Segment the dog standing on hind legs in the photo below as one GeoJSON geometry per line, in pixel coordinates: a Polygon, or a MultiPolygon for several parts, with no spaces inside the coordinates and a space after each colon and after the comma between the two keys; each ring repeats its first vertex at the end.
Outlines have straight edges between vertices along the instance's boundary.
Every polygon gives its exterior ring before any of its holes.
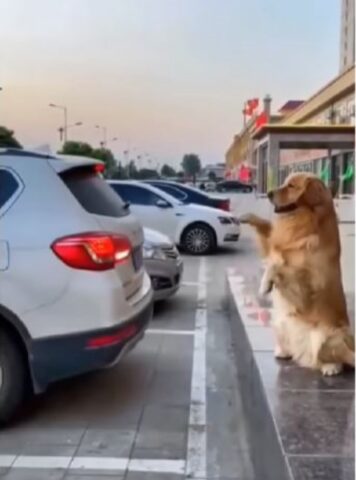
{"type": "Polygon", "coordinates": [[[319,370],[325,375],[333,375],[341,372],[344,364],[354,366],[354,338],[350,328],[341,277],[340,257],[341,253],[339,233],[336,214],[331,193],[319,179],[313,175],[304,173],[290,175],[281,187],[269,193],[268,196],[275,208],[276,219],[273,223],[251,214],[242,217],[241,221],[254,227],[257,233],[257,237],[266,266],[260,287],[260,294],[265,294],[271,291],[274,310],[274,327],[276,334],[276,346],[275,355],[279,358],[292,358],[301,366],[319,370]]]}

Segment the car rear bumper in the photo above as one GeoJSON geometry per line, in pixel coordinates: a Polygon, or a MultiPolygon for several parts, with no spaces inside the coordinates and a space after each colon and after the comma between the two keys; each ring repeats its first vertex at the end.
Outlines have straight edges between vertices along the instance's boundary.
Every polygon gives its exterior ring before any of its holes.
{"type": "Polygon", "coordinates": [[[153,305],[151,301],[141,312],[127,322],[114,327],[57,337],[51,337],[32,341],[29,350],[30,362],[35,392],[39,393],[45,390],[47,386],[53,382],[103,368],[116,363],[141,340],[152,316],[153,305]]]}

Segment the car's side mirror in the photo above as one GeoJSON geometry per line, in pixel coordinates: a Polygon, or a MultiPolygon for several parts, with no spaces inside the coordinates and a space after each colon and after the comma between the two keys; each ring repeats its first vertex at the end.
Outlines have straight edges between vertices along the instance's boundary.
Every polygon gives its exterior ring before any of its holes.
{"type": "Polygon", "coordinates": [[[162,208],[170,208],[171,206],[168,202],[162,199],[158,199],[160,200],[157,200],[156,205],[157,207],[162,208]]]}

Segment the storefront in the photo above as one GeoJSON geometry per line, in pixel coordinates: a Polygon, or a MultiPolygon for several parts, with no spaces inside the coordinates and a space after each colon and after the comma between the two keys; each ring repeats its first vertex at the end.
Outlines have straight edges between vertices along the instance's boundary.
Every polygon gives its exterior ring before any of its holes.
{"type": "Polygon", "coordinates": [[[354,127],[350,125],[273,125],[267,124],[255,132],[252,137],[254,141],[254,156],[257,160],[258,167],[257,172],[257,188],[260,193],[264,193],[282,183],[289,173],[299,171],[308,171],[316,174],[328,185],[337,189],[339,195],[354,194],[354,159],[355,131],[354,127]],[[281,164],[281,151],[288,150],[310,150],[321,149],[330,153],[326,157],[311,160],[304,162],[281,164]]]}

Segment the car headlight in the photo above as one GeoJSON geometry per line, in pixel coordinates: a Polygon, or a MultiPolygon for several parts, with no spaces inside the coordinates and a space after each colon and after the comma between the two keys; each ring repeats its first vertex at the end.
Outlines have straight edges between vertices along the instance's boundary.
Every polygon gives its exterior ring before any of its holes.
{"type": "Polygon", "coordinates": [[[230,224],[232,223],[232,219],[230,217],[220,216],[222,217],[218,217],[219,221],[222,225],[230,224]]]}
{"type": "Polygon", "coordinates": [[[144,245],[143,248],[143,258],[146,259],[152,259],[165,260],[166,256],[164,252],[160,248],[152,246],[153,245],[144,245]]]}

